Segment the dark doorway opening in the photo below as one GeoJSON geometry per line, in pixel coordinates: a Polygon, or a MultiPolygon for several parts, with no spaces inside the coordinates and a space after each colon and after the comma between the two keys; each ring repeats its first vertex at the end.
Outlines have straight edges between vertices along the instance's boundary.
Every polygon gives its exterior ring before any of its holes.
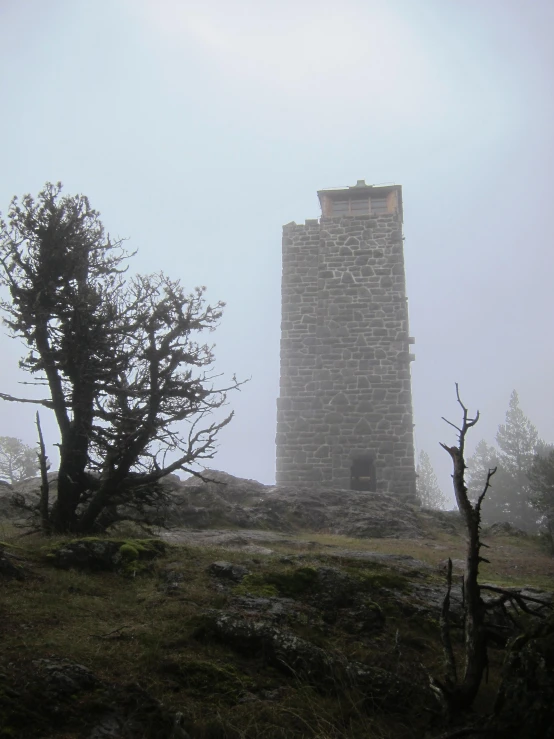
{"type": "Polygon", "coordinates": [[[357,457],[352,461],[351,470],[351,489],[359,491],[376,491],[376,477],[374,461],[370,455],[357,457]]]}

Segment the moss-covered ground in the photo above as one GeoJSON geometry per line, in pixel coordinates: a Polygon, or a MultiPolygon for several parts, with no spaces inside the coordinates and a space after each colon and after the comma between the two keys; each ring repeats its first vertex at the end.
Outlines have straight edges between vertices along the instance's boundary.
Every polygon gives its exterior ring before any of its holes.
{"type": "MultiPolygon", "coordinates": [[[[405,609],[396,595],[409,596],[411,581],[435,586],[444,580],[437,565],[447,557],[463,558],[464,538],[442,534],[428,540],[359,540],[316,534],[298,536],[293,551],[281,546],[272,555],[253,555],[245,552],[172,545],[145,572],[125,567],[123,571],[98,573],[54,568],[47,556],[61,541],[21,535],[7,524],[0,528],[3,545],[17,556],[26,573],[24,578],[0,580],[0,707],[5,711],[0,737],[70,739],[85,736],[86,711],[77,712],[73,726],[39,728],[30,719],[28,734],[21,726],[21,712],[38,710],[37,706],[21,706],[16,695],[2,698],[2,684],[32,668],[33,659],[65,658],[80,663],[109,684],[136,683],[170,709],[182,712],[191,739],[419,739],[433,726],[433,718],[417,706],[403,706],[384,712],[367,710],[367,699],[348,686],[338,686],[334,694],[319,692],[316,682],[302,681],[271,666],[262,654],[238,650],[217,639],[197,638],[205,612],[231,610],[237,598],[289,599],[305,610],[305,617],[285,618],[281,625],[330,652],[392,671],[411,681],[425,681],[428,674],[441,674],[443,661],[437,618],[425,611],[405,609]],[[339,617],[328,618],[325,604],[335,593],[322,591],[316,569],[322,566],[339,570],[356,583],[365,611],[375,614],[375,627],[359,630],[347,628],[339,617]],[[410,555],[432,566],[419,569],[361,560],[348,554],[353,550],[410,555]],[[210,563],[221,559],[246,566],[250,573],[240,582],[227,582],[208,573],[210,563]]],[[[535,540],[504,537],[489,541],[491,564],[483,566],[483,581],[553,588],[554,562],[535,540]]],[[[492,649],[489,676],[476,703],[476,712],[490,711],[504,654],[501,649],[492,649]]],[[[120,546],[124,562],[134,563],[147,543],[128,538],[120,546]]]]}

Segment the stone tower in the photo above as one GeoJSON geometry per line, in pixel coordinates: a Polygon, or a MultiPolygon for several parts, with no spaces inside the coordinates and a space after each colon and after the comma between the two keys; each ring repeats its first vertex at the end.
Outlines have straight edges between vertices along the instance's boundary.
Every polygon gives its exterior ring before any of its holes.
{"type": "Polygon", "coordinates": [[[415,476],[410,368],[411,355],[403,251],[402,222],[402,194],[400,185],[369,186],[360,180],[355,187],[318,191],[323,216],[300,225],[291,223],[283,227],[281,378],[277,423],[277,483],[389,492],[408,499],[415,499],[415,476]]]}

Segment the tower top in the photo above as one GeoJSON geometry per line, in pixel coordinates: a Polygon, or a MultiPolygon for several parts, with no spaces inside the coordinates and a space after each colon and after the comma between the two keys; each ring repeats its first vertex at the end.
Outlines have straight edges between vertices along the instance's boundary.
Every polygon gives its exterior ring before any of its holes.
{"type": "Polygon", "coordinates": [[[402,220],[402,189],[400,185],[393,184],[387,185],[367,185],[364,180],[358,180],[356,185],[342,188],[321,190],[317,192],[320,203],[323,217],[333,217],[371,215],[378,215],[390,213],[399,213],[402,220]]]}

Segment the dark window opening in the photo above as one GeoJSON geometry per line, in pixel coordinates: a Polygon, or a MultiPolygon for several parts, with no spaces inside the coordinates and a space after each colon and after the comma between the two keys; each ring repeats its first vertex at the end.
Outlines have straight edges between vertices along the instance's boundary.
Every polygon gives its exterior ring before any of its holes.
{"type": "Polygon", "coordinates": [[[376,491],[376,479],[375,466],[373,460],[370,456],[362,456],[354,459],[351,466],[351,489],[361,491],[376,491]]]}

